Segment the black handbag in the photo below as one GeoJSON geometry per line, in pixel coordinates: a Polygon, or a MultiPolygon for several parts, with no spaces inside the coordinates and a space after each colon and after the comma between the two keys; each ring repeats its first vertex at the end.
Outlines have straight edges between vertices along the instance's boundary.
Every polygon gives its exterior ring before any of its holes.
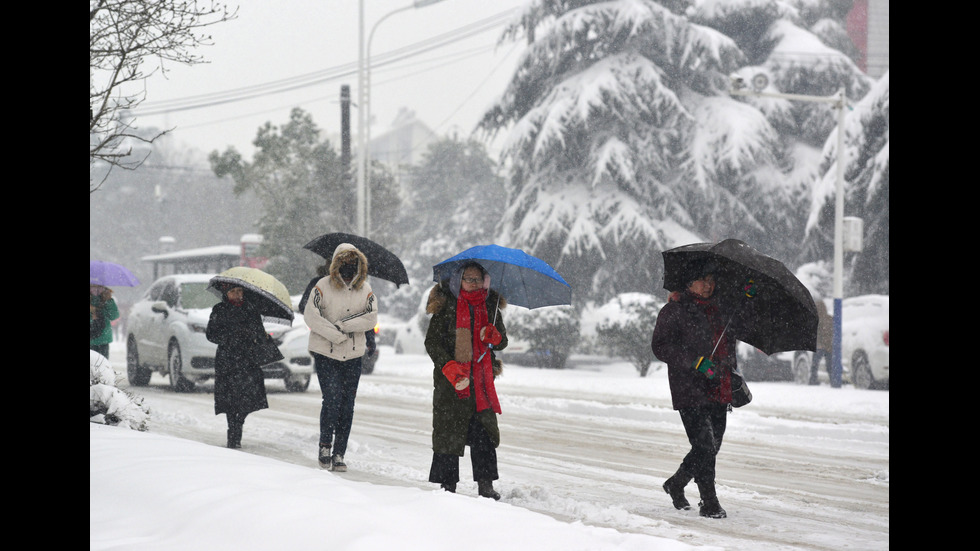
{"type": "Polygon", "coordinates": [[[731,405],[736,408],[744,406],[750,403],[752,399],[752,394],[747,385],[743,376],[737,368],[732,370],[731,378],[732,398],[731,405]]]}
{"type": "Polygon", "coordinates": [[[267,333],[265,338],[260,340],[252,347],[253,356],[256,362],[261,366],[279,361],[285,358],[273,340],[267,333]]]}

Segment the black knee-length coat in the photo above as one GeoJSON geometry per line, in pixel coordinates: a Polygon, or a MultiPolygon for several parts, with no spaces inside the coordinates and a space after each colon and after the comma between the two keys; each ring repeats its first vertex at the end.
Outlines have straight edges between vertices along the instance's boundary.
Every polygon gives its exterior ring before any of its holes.
{"type": "Polygon", "coordinates": [[[207,340],[218,344],[215,361],[215,379],[214,390],[215,414],[228,413],[249,413],[268,407],[263,372],[257,358],[273,356],[283,357],[263,326],[260,313],[246,300],[241,306],[234,306],[225,299],[213,307],[206,331],[207,340]],[[274,353],[269,347],[275,348],[274,353]]]}

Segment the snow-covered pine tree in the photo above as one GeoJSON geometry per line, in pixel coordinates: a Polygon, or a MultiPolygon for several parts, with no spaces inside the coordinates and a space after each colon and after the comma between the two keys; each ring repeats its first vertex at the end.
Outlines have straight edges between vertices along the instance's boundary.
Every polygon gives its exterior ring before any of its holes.
{"type": "Polygon", "coordinates": [[[602,300],[628,290],[654,291],[659,285],[662,267],[661,250],[699,239],[685,198],[670,182],[685,148],[683,129],[696,121],[678,94],[692,89],[701,94],[717,94],[727,74],[745,60],[734,41],[709,28],[696,25],[677,12],[683,5],[637,0],[597,2],[544,0],[529,3],[523,17],[506,31],[505,39],[535,36],[502,98],[486,113],[479,126],[490,135],[511,126],[503,154],[514,166],[508,190],[510,198],[501,229],[503,240],[551,263],[577,291],[576,297],[602,300]]]}
{"type": "Polygon", "coordinates": [[[577,291],[576,300],[603,300],[625,291],[661,292],[662,250],[681,244],[732,237],[742,239],[781,259],[795,259],[799,254],[812,182],[816,179],[820,147],[833,127],[833,113],[825,106],[761,98],[733,99],[729,94],[729,75],[736,70],[769,75],[771,91],[830,96],[842,85],[859,98],[868,80],[844,54],[822,43],[820,37],[840,42],[845,3],[832,0],[651,1],[647,0],[578,1],[538,0],[530,2],[519,20],[506,30],[503,40],[529,39],[526,53],[504,95],[483,117],[479,128],[491,135],[509,128],[503,156],[514,166],[508,186],[510,201],[501,228],[501,241],[527,250],[554,265],[577,291]]]}
{"type": "MultiPolygon", "coordinates": [[[[863,252],[845,254],[847,275],[846,296],[871,293],[888,294],[889,289],[889,75],[887,71],[875,84],[869,92],[845,114],[845,216],[854,216],[863,219],[863,252]]],[[[811,260],[833,258],[837,167],[837,130],[826,139],[819,178],[813,187],[811,208],[807,222],[803,258],[811,260]]]]}

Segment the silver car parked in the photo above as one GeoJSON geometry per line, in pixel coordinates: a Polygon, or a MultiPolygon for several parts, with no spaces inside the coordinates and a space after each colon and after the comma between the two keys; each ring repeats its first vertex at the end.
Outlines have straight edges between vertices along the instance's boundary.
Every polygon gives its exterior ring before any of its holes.
{"type": "MultiPolygon", "coordinates": [[[[154,371],[169,378],[171,388],[178,393],[193,390],[195,383],[213,379],[215,357],[217,346],[206,339],[206,330],[212,308],[220,299],[206,289],[213,274],[175,274],[159,278],[132,307],[127,319],[127,376],[133,386],[146,386],[154,371]]],[[[312,358],[307,351],[309,330],[300,315],[290,327],[274,324],[265,324],[284,356],[283,360],[262,366],[266,379],[282,379],[290,392],[302,392],[308,388],[313,370],[312,358]]]]}

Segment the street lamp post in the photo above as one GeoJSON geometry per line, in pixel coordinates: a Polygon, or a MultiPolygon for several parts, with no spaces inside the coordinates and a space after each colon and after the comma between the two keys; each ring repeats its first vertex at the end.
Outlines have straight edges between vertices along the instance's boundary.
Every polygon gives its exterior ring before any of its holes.
{"type": "Polygon", "coordinates": [[[815,96],[766,92],[761,91],[768,85],[768,80],[762,73],[754,77],[752,81],[753,89],[746,89],[743,80],[737,76],[732,78],[734,89],[729,91],[730,95],[768,97],[802,101],[829,103],[838,111],[837,138],[837,169],[835,193],[834,252],[833,290],[834,298],[834,317],[833,348],[830,373],[829,372],[831,387],[838,388],[842,385],[842,309],[843,287],[843,248],[844,168],[845,159],[844,146],[844,126],[846,99],[844,87],[834,96],[815,96]]]}
{"type": "Polygon", "coordinates": [[[357,228],[358,234],[367,237],[370,230],[370,175],[368,169],[369,158],[368,151],[370,136],[370,49],[375,31],[380,23],[389,17],[397,13],[430,5],[444,0],[415,0],[412,5],[396,9],[382,16],[372,27],[365,46],[364,39],[364,0],[360,0],[359,13],[358,109],[358,168],[357,191],[357,228]]]}

